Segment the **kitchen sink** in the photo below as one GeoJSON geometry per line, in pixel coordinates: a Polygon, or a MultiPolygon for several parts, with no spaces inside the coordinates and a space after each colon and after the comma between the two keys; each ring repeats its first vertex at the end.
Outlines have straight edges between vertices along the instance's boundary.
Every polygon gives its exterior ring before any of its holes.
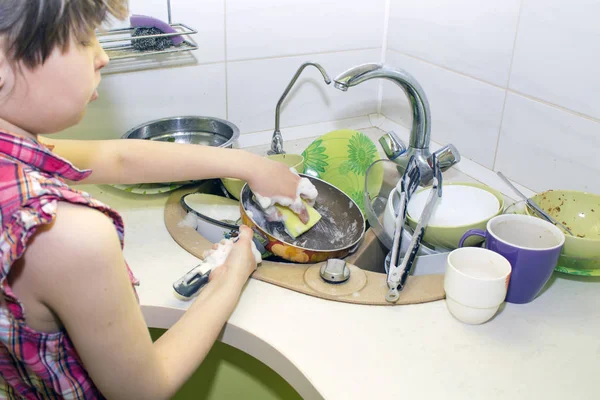
{"type": "Polygon", "coordinates": [[[368,229],[364,236],[363,242],[356,252],[345,258],[345,261],[358,267],[364,270],[380,273],[385,273],[384,263],[388,250],[379,240],[372,229],[368,229]]]}
{"type": "MultiPolygon", "coordinates": [[[[365,234],[363,242],[357,251],[346,258],[345,261],[367,271],[385,274],[385,259],[388,253],[387,249],[379,240],[372,229],[371,227],[365,234]]],[[[417,256],[411,274],[417,276],[422,275],[443,274],[445,270],[447,257],[448,253],[437,253],[439,254],[417,256]]]]}

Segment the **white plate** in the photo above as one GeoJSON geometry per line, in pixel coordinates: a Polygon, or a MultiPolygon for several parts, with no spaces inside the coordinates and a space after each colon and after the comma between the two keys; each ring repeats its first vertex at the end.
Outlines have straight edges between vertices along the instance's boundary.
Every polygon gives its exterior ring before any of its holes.
{"type": "Polygon", "coordinates": [[[211,218],[218,221],[223,221],[227,220],[236,221],[240,218],[240,208],[239,201],[230,199],[220,196],[203,193],[192,193],[185,196],[183,200],[188,207],[200,215],[211,218]]]}

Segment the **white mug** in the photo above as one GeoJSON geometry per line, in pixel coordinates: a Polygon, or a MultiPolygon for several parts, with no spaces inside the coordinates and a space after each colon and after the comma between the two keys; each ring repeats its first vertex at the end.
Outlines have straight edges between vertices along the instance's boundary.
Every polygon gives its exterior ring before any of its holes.
{"type": "Polygon", "coordinates": [[[444,288],[446,292],[446,301],[448,309],[453,316],[464,323],[473,324],[481,324],[492,318],[506,297],[511,271],[511,265],[507,259],[498,253],[482,248],[467,247],[454,250],[449,255],[447,261],[447,268],[444,279],[444,288]]]}

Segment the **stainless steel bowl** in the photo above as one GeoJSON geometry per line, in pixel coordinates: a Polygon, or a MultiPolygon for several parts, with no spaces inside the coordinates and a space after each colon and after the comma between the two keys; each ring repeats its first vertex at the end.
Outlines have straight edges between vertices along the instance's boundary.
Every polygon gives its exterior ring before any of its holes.
{"type": "Polygon", "coordinates": [[[123,139],[144,139],[189,144],[197,144],[218,147],[230,148],[240,135],[239,129],[235,125],[228,121],[213,117],[195,116],[182,116],[180,117],[171,117],[147,122],[133,128],[122,136],[123,139]]]}

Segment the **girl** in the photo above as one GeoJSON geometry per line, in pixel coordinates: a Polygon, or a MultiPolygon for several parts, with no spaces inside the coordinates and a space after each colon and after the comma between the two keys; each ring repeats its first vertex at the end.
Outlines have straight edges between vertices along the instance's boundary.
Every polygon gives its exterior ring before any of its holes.
{"type": "MultiPolygon", "coordinates": [[[[0,398],[54,399],[59,398],[84,399],[169,399],[203,360],[232,311],[247,279],[256,267],[250,248],[252,232],[242,226],[240,238],[229,257],[182,318],[156,342],[152,343],[132,286],[135,281],[122,256],[123,232],[122,220],[116,212],[86,194],[70,188],[66,183],[129,183],[162,182],[230,176],[246,180],[260,195],[296,198],[299,179],[283,165],[239,150],[146,141],[83,141],[51,140],[38,135],[57,132],[77,124],[83,116],[88,102],[96,99],[101,69],[109,62],[93,32],[110,15],[120,18],[127,16],[126,0],[0,0],[0,258],[0,398]]],[[[306,218],[306,210],[298,210],[302,218],[306,218]]]]}

